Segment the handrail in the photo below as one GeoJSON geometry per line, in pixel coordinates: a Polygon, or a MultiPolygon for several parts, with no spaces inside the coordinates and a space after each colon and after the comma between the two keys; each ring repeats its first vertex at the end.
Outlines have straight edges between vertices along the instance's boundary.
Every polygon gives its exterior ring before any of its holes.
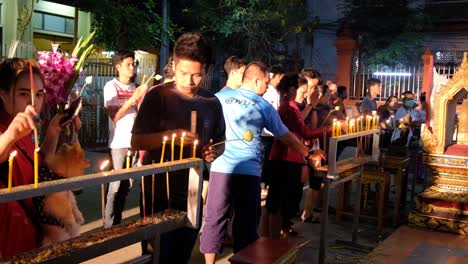
{"type": "Polygon", "coordinates": [[[82,188],[92,186],[118,181],[150,175],[163,173],[185,169],[190,169],[189,178],[188,203],[187,216],[189,220],[189,226],[196,227],[200,224],[198,220],[200,212],[199,203],[201,188],[203,180],[202,176],[203,160],[196,158],[191,158],[170,162],[146,165],[136,168],[107,171],[64,179],[44,182],[40,182],[38,187],[34,187],[34,184],[13,187],[11,191],[6,188],[0,190],[0,203],[29,198],[44,195],[51,193],[82,188]]]}

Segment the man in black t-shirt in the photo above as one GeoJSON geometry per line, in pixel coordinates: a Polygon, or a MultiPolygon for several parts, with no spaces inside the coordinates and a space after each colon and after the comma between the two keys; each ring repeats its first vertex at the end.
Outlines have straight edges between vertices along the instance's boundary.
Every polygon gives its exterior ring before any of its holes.
{"type": "MultiPolygon", "coordinates": [[[[177,136],[175,143],[179,145],[181,133],[185,133],[184,158],[192,157],[191,147],[195,139],[199,140],[201,146],[207,146],[211,140],[218,142],[225,139],[225,125],[221,105],[218,99],[209,92],[199,87],[205,73],[205,66],[210,61],[211,50],[206,40],[202,35],[194,33],[184,33],[176,42],[174,48],[174,81],[156,86],[147,93],[142,103],[132,131],[132,148],[147,151],[143,159],[143,164],[149,164],[160,161],[161,150],[163,137],[167,136],[170,140],[174,132],[177,136]],[[191,132],[191,111],[197,111],[196,133],[191,132]]],[[[170,204],[168,204],[166,190],[166,179],[165,174],[156,175],[155,183],[155,194],[154,211],[159,212],[169,207],[175,209],[183,211],[187,210],[188,169],[170,173],[170,204]]],[[[160,248],[160,263],[187,263],[198,235],[198,230],[185,227],[177,230],[162,234],[160,248]]],[[[145,177],[145,188],[146,214],[151,214],[151,177],[145,177]]],[[[198,148],[197,157],[203,157],[208,163],[216,159],[216,153],[212,151],[201,152],[203,148],[198,148]]],[[[171,160],[171,148],[167,147],[163,158],[166,162],[171,160]]],[[[179,146],[173,150],[175,159],[179,159],[179,146]]],[[[142,243],[144,254],[147,250],[146,243],[142,243]]]]}

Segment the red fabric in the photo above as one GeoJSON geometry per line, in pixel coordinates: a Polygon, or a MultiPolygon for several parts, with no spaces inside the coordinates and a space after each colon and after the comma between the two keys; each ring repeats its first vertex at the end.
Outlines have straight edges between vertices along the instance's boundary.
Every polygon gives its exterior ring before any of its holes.
{"type": "MultiPolygon", "coordinates": [[[[304,139],[308,140],[320,137],[323,133],[323,128],[312,129],[305,125],[303,120],[299,109],[296,104],[294,100],[289,99],[289,97],[282,97],[278,111],[278,112],[283,122],[290,131],[294,134],[300,139],[304,139]]],[[[304,156],[293,149],[285,145],[281,142],[279,140],[275,140],[272,147],[269,158],[271,160],[282,160],[299,163],[304,163],[304,156]]]]}
{"type": "MultiPolygon", "coordinates": [[[[4,203],[0,203],[0,259],[6,257],[16,255],[25,251],[38,247],[38,232],[36,226],[29,217],[22,205],[30,212],[34,212],[32,199],[25,199],[22,203],[15,201],[4,203]]],[[[31,134],[19,140],[9,151],[17,150],[17,154],[14,159],[13,168],[13,187],[33,183],[33,164],[32,164],[34,149],[34,145],[31,139],[31,134]],[[28,158],[17,147],[21,148],[30,157],[28,158]]],[[[3,133],[11,122],[12,118],[5,112],[1,109],[0,114],[0,132],[3,133]]],[[[8,180],[7,172],[2,171],[0,175],[2,179],[0,182],[0,188],[6,188],[5,184],[8,180]]]]}
{"type": "Polygon", "coordinates": [[[454,145],[449,146],[444,154],[446,155],[461,156],[466,156],[466,153],[468,153],[468,145],[456,144],[454,145]]]}

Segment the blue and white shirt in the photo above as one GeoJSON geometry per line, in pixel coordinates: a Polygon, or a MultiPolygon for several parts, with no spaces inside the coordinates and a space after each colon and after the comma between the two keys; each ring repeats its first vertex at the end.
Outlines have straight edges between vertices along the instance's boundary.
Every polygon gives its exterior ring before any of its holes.
{"type": "Polygon", "coordinates": [[[222,105],[224,118],[226,123],[226,139],[231,141],[226,142],[224,153],[213,162],[211,166],[211,171],[233,174],[241,174],[259,176],[261,175],[261,170],[262,154],[263,148],[260,137],[262,130],[265,128],[272,132],[276,137],[281,137],[290,131],[287,128],[283,123],[277,112],[272,105],[247,87],[240,87],[242,88],[223,91],[216,94],[222,105]],[[253,140],[249,142],[244,140],[231,140],[234,139],[243,139],[243,134],[247,131],[251,131],[253,135],[253,140]]]}

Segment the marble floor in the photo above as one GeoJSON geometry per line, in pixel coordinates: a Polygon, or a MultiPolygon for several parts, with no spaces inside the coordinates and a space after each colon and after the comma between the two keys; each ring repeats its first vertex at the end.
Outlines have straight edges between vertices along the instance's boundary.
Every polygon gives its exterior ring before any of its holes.
{"type": "Polygon", "coordinates": [[[398,263],[407,264],[464,264],[468,263],[468,236],[424,230],[416,229],[405,226],[401,226],[382,243],[371,252],[367,257],[363,259],[363,263],[388,264],[394,264],[398,263]]]}

